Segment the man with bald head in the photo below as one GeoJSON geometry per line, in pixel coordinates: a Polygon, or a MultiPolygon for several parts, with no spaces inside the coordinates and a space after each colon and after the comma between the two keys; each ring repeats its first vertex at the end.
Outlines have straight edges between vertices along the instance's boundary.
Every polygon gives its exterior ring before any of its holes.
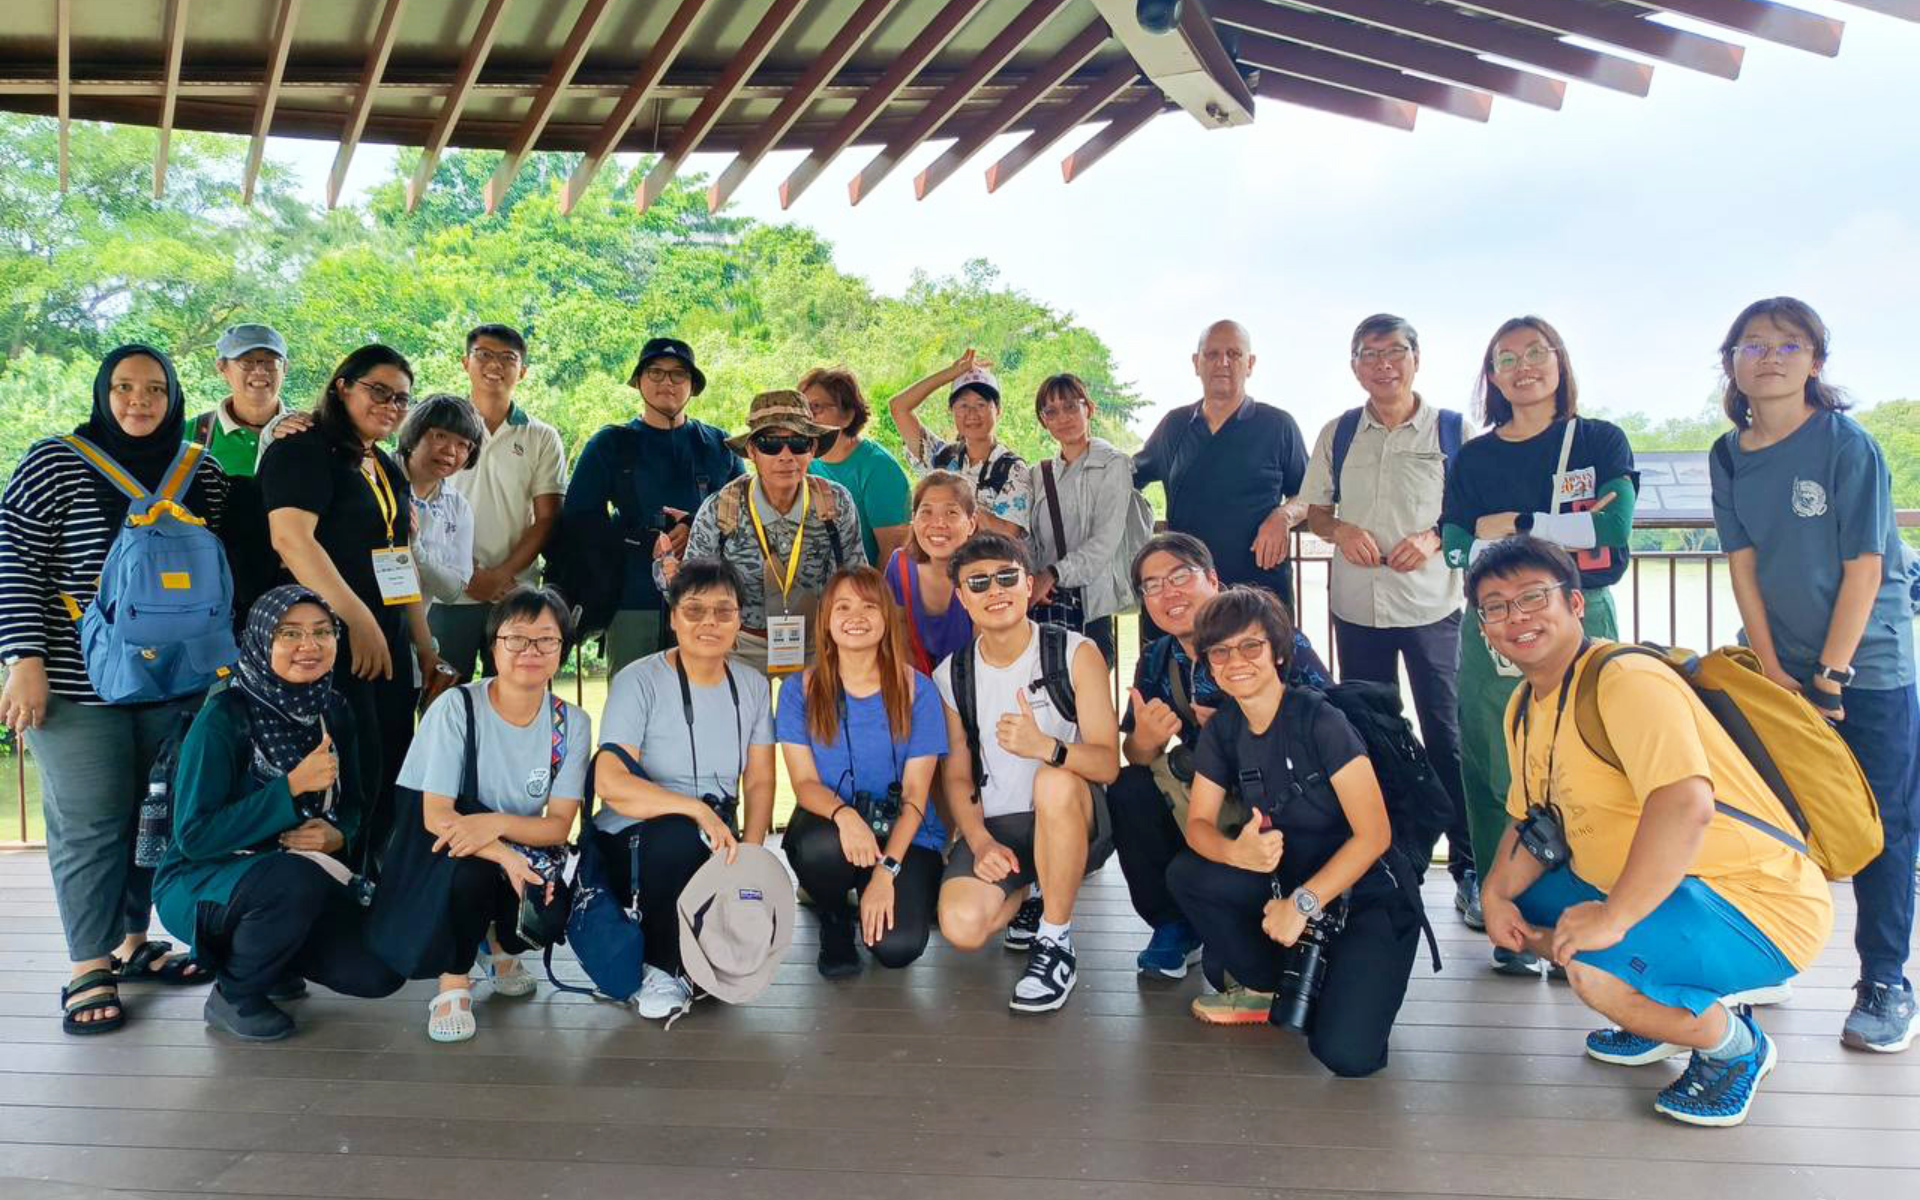
{"type": "Polygon", "coordinates": [[[1288,549],[1291,529],[1304,518],[1304,506],[1291,502],[1300,490],[1307,467],[1307,449],[1296,421],[1283,410],[1251,399],[1245,388],[1256,362],[1248,332],[1235,321],[1221,319],[1202,333],[1192,360],[1202,388],[1201,400],[1173,409],[1161,421],[1133,462],[1136,489],[1158,479],[1166,486],[1168,527],[1198,537],[1212,553],[1221,586],[1243,582],[1268,587],[1293,609],[1288,549]]]}

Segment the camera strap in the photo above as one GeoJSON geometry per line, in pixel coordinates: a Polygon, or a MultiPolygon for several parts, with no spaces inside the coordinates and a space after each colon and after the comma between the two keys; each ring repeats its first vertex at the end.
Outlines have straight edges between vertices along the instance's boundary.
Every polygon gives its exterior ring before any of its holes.
{"type": "MultiPolygon", "coordinates": [[[[850,784],[855,797],[860,794],[855,751],[851,739],[850,711],[846,692],[843,686],[837,689],[837,697],[842,737],[845,745],[848,763],[844,779],[850,784]]],[[[884,690],[882,690],[883,717],[886,721],[889,755],[892,765],[891,785],[902,784],[903,767],[899,757],[899,746],[894,739],[889,717],[884,712],[884,690]]]]}
{"type": "MultiPolygon", "coordinates": [[[[1579,664],[1591,646],[1591,639],[1583,637],[1580,646],[1563,675],[1556,705],[1555,718],[1548,748],[1546,781],[1543,788],[1542,804],[1552,807],[1551,791],[1558,734],[1574,685],[1575,674],[1579,664]]],[[[1531,793],[1530,756],[1530,712],[1534,696],[1529,683],[1521,707],[1522,756],[1521,771],[1524,797],[1530,810],[1536,806],[1531,793]]]]}
{"type": "MultiPolygon", "coordinates": [[[[699,764],[694,712],[690,681],[679,650],[674,650],[672,654],[678,679],[690,746],[692,773],[695,788],[699,787],[699,764]]],[[[722,794],[729,797],[737,795],[744,772],[746,746],[739,690],[729,663],[723,661],[722,666],[729,690],[735,714],[738,757],[738,768],[730,785],[719,789],[722,794]]]]}

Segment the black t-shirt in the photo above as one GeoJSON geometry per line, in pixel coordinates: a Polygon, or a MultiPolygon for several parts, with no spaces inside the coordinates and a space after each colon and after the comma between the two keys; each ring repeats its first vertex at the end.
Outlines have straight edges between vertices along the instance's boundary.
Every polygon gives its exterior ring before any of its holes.
{"type": "Polygon", "coordinates": [[[315,539],[357,598],[369,608],[386,633],[391,647],[397,649],[406,643],[405,607],[384,605],[374,575],[372,552],[376,549],[410,544],[411,518],[408,484],[394,460],[376,446],[374,459],[386,477],[397,503],[391,535],[373,485],[357,464],[345,460],[321,430],[314,428],[276,440],[266,451],[257,472],[266,512],[293,507],[316,514],[315,539]]]}
{"type": "MultiPolygon", "coordinates": [[[[1494,513],[1576,511],[1591,507],[1594,500],[1578,500],[1555,510],[1553,489],[1566,423],[1558,420],[1541,433],[1522,442],[1508,442],[1492,431],[1466,442],[1447,473],[1442,522],[1472,533],[1478,518],[1494,513]]],[[[1568,473],[1591,469],[1593,493],[1615,479],[1633,476],[1633,452],[1624,431],[1607,421],[1579,417],[1568,461],[1568,473]]],[[[1572,552],[1581,568],[1583,588],[1604,587],[1620,580],[1627,568],[1629,556],[1626,547],[1599,547],[1592,550],[1572,552]]]]}

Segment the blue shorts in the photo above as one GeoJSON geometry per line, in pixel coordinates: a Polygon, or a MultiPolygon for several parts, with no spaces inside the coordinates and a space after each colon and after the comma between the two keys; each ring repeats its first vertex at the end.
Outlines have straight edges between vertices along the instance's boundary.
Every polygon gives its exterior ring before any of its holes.
{"type": "MultiPolygon", "coordinates": [[[[1650,914],[1628,930],[1621,942],[1607,950],[1579,952],[1574,960],[1612,974],[1657,1003],[1684,1008],[1697,1015],[1725,996],[1784,982],[1798,972],[1768,937],[1738,910],[1699,879],[1689,876],[1650,914]]],[[[1552,929],[1565,909],[1583,902],[1605,900],[1605,894],[1564,867],[1545,874],[1515,901],[1525,920],[1538,927],[1552,929]]]]}

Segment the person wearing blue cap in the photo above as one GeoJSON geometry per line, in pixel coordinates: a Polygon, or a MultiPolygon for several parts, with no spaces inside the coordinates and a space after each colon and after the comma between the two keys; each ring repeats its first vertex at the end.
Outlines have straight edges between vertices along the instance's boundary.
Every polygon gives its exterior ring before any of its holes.
{"type": "Polygon", "coordinates": [[[187,425],[187,439],[202,445],[230,477],[253,477],[263,429],[284,411],[280,393],[287,377],[288,351],[282,335],[270,325],[248,323],[229,327],[216,342],[216,370],[230,387],[229,395],[214,408],[197,416],[187,425]]]}

